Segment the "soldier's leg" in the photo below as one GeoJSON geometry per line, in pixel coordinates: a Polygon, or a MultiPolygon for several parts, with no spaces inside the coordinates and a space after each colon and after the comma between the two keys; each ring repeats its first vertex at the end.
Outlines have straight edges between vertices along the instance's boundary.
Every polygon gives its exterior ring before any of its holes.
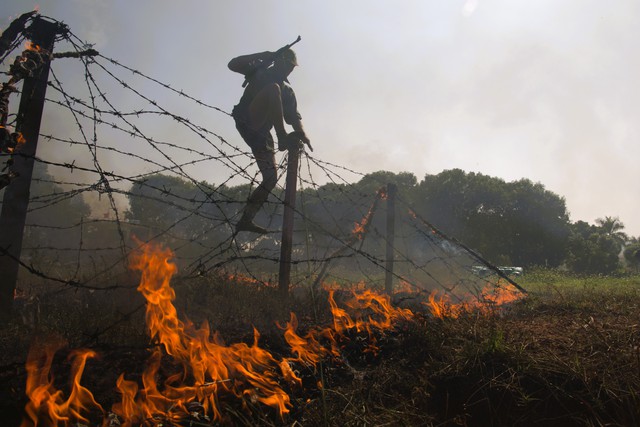
{"type": "Polygon", "coordinates": [[[259,233],[266,233],[267,230],[254,224],[253,220],[255,216],[267,199],[272,190],[274,189],[277,183],[277,174],[275,160],[275,156],[273,151],[265,149],[253,149],[253,153],[255,157],[262,176],[262,181],[258,187],[251,194],[244,209],[242,217],[236,227],[237,231],[251,231],[259,233]]]}

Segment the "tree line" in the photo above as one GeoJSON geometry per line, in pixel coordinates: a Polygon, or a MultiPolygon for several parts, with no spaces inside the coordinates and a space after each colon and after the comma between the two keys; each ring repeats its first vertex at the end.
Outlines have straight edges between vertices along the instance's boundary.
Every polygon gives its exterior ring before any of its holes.
{"type": "MultiPolygon", "coordinates": [[[[401,202],[398,206],[399,230],[396,234],[406,251],[419,250],[423,236],[412,231],[404,206],[408,206],[443,232],[468,246],[496,265],[531,267],[561,268],[580,274],[612,274],[626,270],[638,271],[640,264],[640,241],[624,233],[624,224],[615,216],[600,218],[593,225],[583,221],[571,222],[564,198],[527,179],[509,182],[483,174],[453,169],[436,174],[428,174],[420,181],[411,173],[375,172],[364,176],[354,184],[332,182],[318,187],[302,188],[297,197],[297,209],[306,219],[297,223],[294,239],[299,244],[313,245],[321,253],[326,253],[339,236],[347,236],[370,207],[377,190],[391,182],[396,185],[401,202]]],[[[135,233],[142,238],[159,237],[169,245],[184,247],[183,255],[194,259],[232,234],[233,219],[242,207],[251,189],[249,184],[234,186],[217,186],[204,182],[187,181],[175,176],[157,174],[136,182],[127,194],[129,206],[122,219],[135,228],[135,233]]],[[[118,245],[119,235],[112,221],[88,221],[90,208],[78,198],[70,198],[45,209],[32,210],[28,223],[46,226],[35,227],[27,234],[28,248],[43,248],[55,246],[61,241],[71,242],[64,228],[83,221],[87,222],[83,232],[86,236],[79,239],[86,249],[118,245]]],[[[258,223],[276,229],[280,227],[282,210],[281,195],[276,192],[256,219],[258,223]]],[[[40,179],[34,182],[33,194],[64,193],[45,172],[40,172],[40,179]]],[[[384,252],[384,235],[374,234],[368,237],[368,249],[381,257],[384,252]]],[[[373,225],[378,230],[384,230],[384,216],[377,216],[373,225]]],[[[276,248],[276,238],[263,241],[262,246],[276,248]]]]}

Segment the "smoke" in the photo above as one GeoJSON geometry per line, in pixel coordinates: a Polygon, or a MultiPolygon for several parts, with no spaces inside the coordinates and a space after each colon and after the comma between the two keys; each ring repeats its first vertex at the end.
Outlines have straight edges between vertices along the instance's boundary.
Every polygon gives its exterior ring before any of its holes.
{"type": "MultiPolygon", "coordinates": [[[[513,0],[413,1],[390,3],[382,1],[324,2],[301,1],[286,5],[276,1],[243,1],[222,5],[203,2],[187,5],[162,0],[149,7],[144,4],[99,3],[77,0],[70,3],[42,1],[41,13],[65,21],[77,35],[95,44],[99,51],[230,112],[241,93],[241,78],[225,68],[231,57],[255,51],[274,50],[301,35],[303,41],[295,47],[301,64],[291,76],[305,125],[319,158],[365,172],[378,170],[409,171],[420,177],[454,167],[511,180],[528,178],[565,197],[573,220],[593,221],[600,216],[620,216],[629,234],[640,235],[640,202],[634,197],[640,190],[634,159],[640,156],[638,117],[640,113],[640,84],[639,28],[633,20],[640,14],[640,3],[628,0],[607,4],[596,0],[540,1],[513,0]]],[[[228,118],[209,111],[194,113],[189,106],[175,105],[177,111],[214,130],[240,148],[246,149],[228,118]]],[[[208,165],[192,170],[197,179],[221,182],[224,177],[208,165]]],[[[172,127],[161,130],[167,139],[178,140],[184,137],[172,127]]],[[[24,11],[23,3],[13,0],[6,12],[15,15],[24,11]]],[[[108,168],[124,166],[115,161],[108,168]]],[[[146,94],[159,89],[149,87],[146,94]]]]}
{"type": "Polygon", "coordinates": [[[467,0],[464,5],[462,9],[462,14],[466,17],[468,17],[472,15],[475,11],[478,6],[478,0],[467,0]]]}

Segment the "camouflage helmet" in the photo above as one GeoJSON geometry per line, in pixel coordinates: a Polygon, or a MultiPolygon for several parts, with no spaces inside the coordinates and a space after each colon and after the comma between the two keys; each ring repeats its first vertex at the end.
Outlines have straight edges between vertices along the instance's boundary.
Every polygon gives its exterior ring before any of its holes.
{"type": "Polygon", "coordinates": [[[295,66],[298,66],[297,58],[295,53],[291,48],[287,48],[282,51],[279,56],[279,59],[284,61],[290,63],[295,66]]]}

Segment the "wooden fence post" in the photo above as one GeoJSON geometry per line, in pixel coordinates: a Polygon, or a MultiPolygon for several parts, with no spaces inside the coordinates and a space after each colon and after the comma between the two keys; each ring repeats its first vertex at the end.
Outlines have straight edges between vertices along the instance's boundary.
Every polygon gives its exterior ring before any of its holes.
{"type": "Polygon", "coordinates": [[[386,192],[387,210],[386,233],[386,257],[385,292],[391,296],[393,290],[394,258],[395,221],[395,207],[397,187],[396,184],[388,183],[386,192]]]}
{"type": "Polygon", "coordinates": [[[279,272],[279,291],[284,296],[288,296],[289,290],[291,266],[292,254],[292,246],[294,219],[294,215],[297,185],[297,176],[299,160],[299,148],[297,145],[289,149],[288,156],[283,219],[283,223],[279,272]]]}
{"type": "MultiPolygon", "coordinates": [[[[16,152],[13,159],[12,171],[18,174],[5,190],[0,218],[0,318],[10,319],[19,266],[18,261],[21,255],[24,227],[29,203],[30,187],[40,128],[50,67],[50,57],[43,55],[43,63],[29,76],[24,79],[16,124],[16,132],[20,132],[26,141],[16,152]]],[[[53,50],[56,35],[61,31],[58,23],[50,22],[36,15],[28,29],[30,40],[37,46],[49,52],[53,50]]]]}

